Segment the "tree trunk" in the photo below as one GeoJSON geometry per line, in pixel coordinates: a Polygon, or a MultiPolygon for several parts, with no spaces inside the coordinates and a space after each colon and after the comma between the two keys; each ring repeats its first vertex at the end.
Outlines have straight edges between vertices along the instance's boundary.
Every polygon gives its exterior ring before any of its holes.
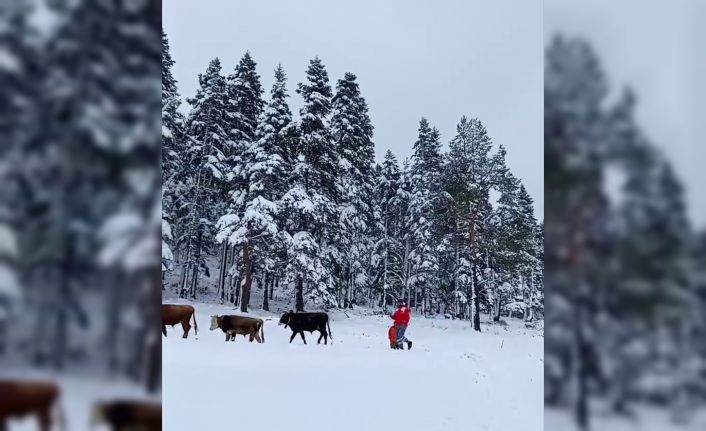
{"type": "Polygon", "coordinates": [[[54,365],[57,370],[62,370],[64,366],[67,355],[67,348],[69,344],[68,311],[71,294],[70,290],[73,279],[74,248],[73,246],[74,242],[67,232],[64,232],[64,254],[61,259],[59,268],[61,273],[58,279],[58,295],[55,296],[56,324],[56,330],[54,339],[52,356],[54,360],[54,365]]]}
{"type": "Polygon", "coordinates": [[[249,242],[246,242],[243,248],[243,261],[245,277],[245,281],[242,285],[242,295],[241,300],[240,311],[246,313],[248,312],[249,301],[252,283],[252,268],[251,252],[249,242]]]}
{"type": "Polygon", "coordinates": [[[473,316],[473,326],[475,331],[481,332],[480,321],[479,295],[479,284],[478,282],[476,266],[474,264],[472,267],[473,299],[473,305],[474,309],[473,316]]]}
{"type": "Polygon", "coordinates": [[[235,271],[236,267],[235,265],[237,260],[238,254],[237,250],[232,247],[229,255],[227,271],[227,277],[229,293],[229,298],[228,302],[231,304],[236,304],[236,297],[239,293],[240,285],[239,283],[240,273],[239,271],[235,271]],[[236,289],[236,281],[238,284],[236,289]]]}
{"type": "Polygon", "coordinates": [[[198,276],[200,271],[199,264],[201,257],[202,250],[203,246],[203,229],[199,228],[197,234],[196,248],[196,252],[194,257],[194,261],[192,265],[193,271],[193,278],[191,284],[190,293],[190,297],[195,300],[198,286],[198,276]]]}
{"type": "Polygon", "coordinates": [[[225,295],[226,281],[228,270],[228,243],[226,240],[223,245],[223,249],[221,263],[221,268],[219,281],[219,285],[218,289],[220,294],[220,301],[222,304],[225,300],[225,295]]]}
{"type": "Polygon", "coordinates": [[[389,251],[388,230],[388,204],[386,201],[385,211],[384,234],[384,242],[385,246],[384,263],[383,282],[382,289],[382,304],[383,312],[387,315],[387,302],[386,298],[387,286],[388,258],[389,251]]]}
{"type": "MultiPolygon", "coordinates": [[[[455,260],[454,283],[454,293],[453,302],[454,312],[454,316],[458,315],[460,311],[459,309],[458,294],[458,278],[460,266],[460,261],[459,244],[457,239],[455,242],[455,260]]],[[[458,219],[456,219],[456,233],[459,230],[458,225],[458,219]]]]}
{"type": "Polygon", "coordinates": [[[526,321],[529,322],[533,321],[534,317],[534,309],[533,305],[534,297],[534,286],[533,282],[534,274],[534,270],[532,270],[531,275],[529,281],[529,293],[527,307],[527,312],[526,321]]]}
{"type": "MultiPolygon", "coordinates": [[[[151,329],[145,336],[145,340],[147,345],[147,357],[145,371],[145,383],[147,392],[151,394],[156,394],[161,386],[161,348],[160,335],[156,335],[151,329]]],[[[161,300],[161,292],[154,283],[150,283],[148,297],[149,298],[147,318],[148,328],[156,328],[159,320],[161,323],[161,312],[158,305],[161,300]]]]}
{"type": "Polygon", "coordinates": [[[106,309],[107,315],[107,323],[105,339],[107,343],[108,367],[111,374],[116,372],[118,368],[118,361],[117,357],[118,349],[118,336],[121,332],[120,314],[122,307],[122,294],[123,275],[116,272],[112,273],[108,284],[109,288],[109,293],[107,299],[106,309]]]}
{"type": "Polygon", "coordinates": [[[588,377],[587,372],[588,368],[584,363],[583,353],[587,350],[585,346],[586,342],[583,335],[581,311],[577,310],[578,315],[575,327],[575,339],[573,363],[574,380],[575,384],[574,403],[574,410],[576,422],[580,431],[588,431],[590,428],[588,406],[588,392],[587,381],[588,377]]]}
{"type": "Polygon", "coordinates": [[[338,308],[342,307],[342,285],[341,283],[337,283],[336,294],[336,304],[338,308]]]}
{"type": "MultiPolygon", "coordinates": [[[[415,277],[414,295],[415,309],[418,313],[419,304],[419,300],[418,296],[419,290],[416,284],[417,277],[415,277]]],[[[418,276],[418,267],[415,271],[415,275],[418,276]]]]}
{"type": "Polygon", "coordinates": [[[187,259],[183,264],[183,271],[181,277],[179,292],[179,298],[186,298],[188,295],[188,288],[187,290],[188,281],[187,283],[189,273],[191,268],[191,262],[187,259]]]}
{"type": "Polygon", "coordinates": [[[234,306],[238,306],[240,304],[241,298],[241,293],[242,283],[243,279],[242,274],[239,274],[237,278],[237,287],[234,286],[235,295],[235,299],[233,303],[234,306]]]}
{"type": "Polygon", "coordinates": [[[270,287],[269,298],[271,300],[273,300],[273,295],[275,284],[279,287],[279,278],[278,276],[275,280],[275,283],[272,283],[270,287]]]}
{"type": "MultiPolygon", "coordinates": [[[[52,357],[54,360],[54,367],[58,370],[63,370],[67,354],[68,334],[68,319],[66,306],[62,304],[60,298],[56,306],[56,333],[53,345],[52,357]]],[[[62,292],[65,286],[68,282],[68,280],[62,280],[60,284],[62,292]]],[[[62,279],[66,277],[65,275],[62,279]]]]}
{"type": "Polygon", "coordinates": [[[196,297],[197,286],[198,284],[199,269],[197,264],[193,264],[195,265],[192,265],[192,273],[189,290],[189,295],[191,299],[195,299],[196,297]]]}
{"type": "Polygon", "coordinates": [[[428,288],[424,287],[422,289],[422,312],[423,316],[427,317],[427,309],[428,305],[427,300],[427,289],[428,288]]]}
{"type": "MultiPolygon", "coordinates": [[[[353,308],[352,300],[353,302],[353,294],[355,286],[355,278],[354,271],[353,267],[354,267],[353,263],[351,260],[349,272],[350,273],[349,277],[350,277],[347,301],[346,308],[353,308]]],[[[369,299],[369,303],[372,303],[372,292],[370,292],[369,299]]]]}
{"type": "Polygon", "coordinates": [[[404,280],[403,293],[402,297],[411,303],[411,299],[409,283],[409,276],[410,268],[408,256],[409,254],[409,241],[408,237],[405,241],[405,250],[403,258],[403,262],[404,274],[403,273],[404,280]]]}
{"type": "Polygon", "coordinates": [[[297,278],[295,293],[295,310],[298,312],[304,312],[303,287],[304,282],[303,277],[300,273],[297,278]]]}
{"type": "Polygon", "coordinates": [[[264,311],[269,311],[268,295],[268,291],[269,285],[273,282],[272,278],[273,277],[268,274],[270,273],[265,273],[264,276],[264,283],[263,300],[263,304],[262,306],[264,311]]]}

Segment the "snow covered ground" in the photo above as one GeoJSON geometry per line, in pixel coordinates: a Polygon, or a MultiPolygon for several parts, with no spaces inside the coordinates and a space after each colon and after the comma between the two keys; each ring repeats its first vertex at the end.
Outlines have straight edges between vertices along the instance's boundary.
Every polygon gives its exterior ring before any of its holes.
{"type": "Polygon", "coordinates": [[[317,333],[307,336],[307,346],[298,338],[288,345],[291,330],[277,325],[278,315],[260,311],[249,314],[265,318],[265,344],[250,343],[241,336],[233,343],[227,343],[221,330],[209,332],[209,316],[216,314],[241,314],[230,306],[210,304],[195,304],[199,328],[198,338],[181,339],[181,327],[168,328],[168,337],[163,339],[163,427],[171,431],[230,429],[267,431],[288,429],[303,430],[370,431],[400,429],[407,431],[496,431],[543,431],[543,338],[540,330],[526,328],[518,321],[511,318],[509,326],[484,326],[482,333],[474,332],[468,322],[413,317],[407,335],[415,342],[412,351],[394,351],[389,348],[386,333],[391,321],[387,316],[365,315],[360,311],[331,313],[332,345],[316,345],[317,333]]]}
{"type": "MultiPolygon", "coordinates": [[[[615,416],[595,415],[592,418],[592,429],[599,431],[700,431],[706,430],[706,412],[702,412],[696,413],[689,423],[679,425],[674,423],[664,411],[656,411],[648,409],[641,409],[637,414],[637,419],[632,419],[620,418],[615,416]]],[[[545,429],[549,431],[579,431],[568,412],[554,409],[547,409],[545,416],[545,429]]]]}
{"type": "MultiPolygon", "coordinates": [[[[0,378],[7,377],[34,380],[46,380],[58,382],[62,392],[60,405],[65,414],[67,431],[103,431],[109,429],[102,425],[91,428],[90,424],[93,407],[96,402],[118,399],[144,399],[159,403],[159,397],[147,396],[142,389],[123,381],[70,376],[57,376],[56,374],[36,371],[26,371],[16,372],[9,370],[0,370],[0,378]]],[[[35,417],[20,418],[9,421],[9,431],[36,431],[38,427],[35,417]]]]}

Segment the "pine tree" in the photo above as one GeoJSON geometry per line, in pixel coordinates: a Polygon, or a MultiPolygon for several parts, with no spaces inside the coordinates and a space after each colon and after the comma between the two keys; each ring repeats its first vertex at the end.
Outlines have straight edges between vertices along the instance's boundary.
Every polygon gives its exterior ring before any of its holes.
{"type": "Polygon", "coordinates": [[[506,151],[504,147],[500,146],[494,158],[496,188],[500,195],[497,204],[493,221],[496,227],[494,241],[497,245],[490,252],[492,256],[492,261],[496,263],[497,267],[494,274],[497,278],[493,284],[494,321],[499,321],[501,311],[504,305],[514,301],[515,288],[519,280],[518,276],[521,270],[520,259],[521,255],[517,237],[516,222],[520,219],[518,204],[519,181],[506,166],[506,151]]]}
{"type": "Polygon", "coordinates": [[[330,201],[335,202],[339,195],[336,182],[338,175],[338,158],[329,126],[328,118],[332,109],[332,90],[329,84],[329,77],[321,61],[318,57],[310,61],[307,71],[307,83],[300,83],[297,92],[304,100],[304,105],[300,111],[300,137],[299,154],[305,157],[305,163],[296,165],[302,170],[297,175],[305,179],[307,189],[319,194],[330,201]]]}
{"type": "Polygon", "coordinates": [[[36,62],[37,58],[36,34],[29,21],[32,8],[28,2],[15,2],[6,6],[0,17],[0,43],[4,59],[0,68],[0,116],[0,181],[3,185],[0,189],[0,244],[0,356],[6,352],[5,342],[7,335],[5,329],[8,313],[20,297],[20,269],[18,264],[23,256],[18,236],[22,236],[20,229],[25,210],[30,204],[31,197],[22,192],[22,185],[28,178],[25,166],[31,127],[35,122],[35,110],[39,93],[36,84],[41,72],[36,62]]]}
{"type": "Polygon", "coordinates": [[[603,189],[603,168],[608,156],[605,145],[611,126],[606,119],[603,103],[607,90],[605,79],[597,59],[588,45],[584,41],[555,38],[547,49],[545,73],[545,161],[546,231],[545,252],[547,268],[545,281],[552,294],[552,302],[547,308],[547,328],[555,328],[546,332],[548,365],[545,375],[546,383],[555,398],[567,400],[572,404],[579,429],[585,430],[590,426],[588,385],[600,375],[599,342],[596,336],[595,311],[608,286],[611,285],[609,268],[613,267],[608,220],[608,202],[603,189]],[[553,387],[559,380],[561,386],[553,387]]]}
{"type": "Polygon", "coordinates": [[[174,238],[172,227],[178,209],[186,205],[181,199],[184,188],[182,175],[184,171],[184,162],[183,158],[185,154],[183,130],[184,124],[184,117],[179,111],[181,102],[177,87],[177,83],[172,74],[171,69],[174,63],[169,51],[167,36],[162,28],[162,163],[162,260],[169,262],[174,261],[172,247],[174,238]]]}
{"type": "Polygon", "coordinates": [[[381,166],[375,192],[377,203],[377,214],[375,218],[379,226],[380,235],[375,248],[379,258],[377,279],[381,287],[380,296],[380,305],[386,313],[388,305],[394,305],[397,299],[403,297],[403,269],[402,242],[400,238],[403,220],[401,208],[400,190],[401,184],[401,172],[396,158],[392,152],[388,150],[381,166]]]}
{"type": "Polygon", "coordinates": [[[515,233],[517,241],[517,250],[519,254],[521,265],[520,269],[522,278],[521,285],[525,310],[524,314],[525,320],[529,321],[533,319],[534,308],[532,306],[536,293],[536,288],[533,283],[535,279],[534,275],[537,259],[536,252],[537,248],[536,244],[537,236],[537,223],[534,214],[534,204],[532,199],[525,189],[524,185],[520,183],[517,199],[518,209],[518,217],[515,223],[516,229],[515,233]]]}
{"type": "Polygon", "coordinates": [[[219,198],[218,189],[214,185],[224,181],[228,174],[227,145],[229,136],[226,115],[225,80],[221,74],[220,60],[216,58],[210,62],[205,73],[198,76],[200,86],[194,98],[188,101],[193,107],[187,119],[187,139],[190,175],[187,185],[189,192],[188,200],[191,204],[188,220],[183,227],[186,233],[180,296],[195,297],[199,273],[205,270],[204,252],[209,240],[213,234],[212,230],[215,219],[213,202],[219,198]]]}
{"type": "Polygon", "coordinates": [[[341,197],[340,211],[341,217],[341,228],[336,236],[338,249],[344,250],[343,273],[346,295],[344,301],[340,301],[340,283],[339,288],[338,303],[352,308],[353,291],[358,281],[370,279],[364,270],[366,257],[371,245],[367,240],[366,231],[371,225],[373,219],[371,198],[373,186],[374,146],[372,139],[373,128],[367,113],[367,105],[361,95],[356,80],[356,76],[351,73],[346,73],[343,79],[339,80],[336,87],[337,91],[332,101],[333,113],[331,124],[332,135],[338,151],[340,170],[338,178],[341,197]]]}
{"type": "Polygon", "coordinates": [[[410,305],[412,301],[413,277],[413,255],[412,251],[413,243],[413,224],[414,220],[411,208],[413,190],[412,171],[410,159],[405,159],[402,164],[400,180],[400,185],[397,194],[399,202],[399,206],[400,230],[398,236],[403,240],[397,253],[400,257],[402,269],[401,279],[403,287],[401,298],[406,299],[410,305]]]}
{"type": "Polygon", "coordinates": [[[158,263],[160,178],[153,170],[159,162],[160,147],[155,137],[159,130],[159,84],[155,78],[160,66],[159,3],[154,1],[131,5],[120,2],[79,2],[66,9],[67,13],[43,48],[42,60],[52,65],[40,85],[43,92],[40,111],[43,131],[35,136],[36,151],[41,154],[44,174],[53,183],[47,204],[49,216],[61,221],[40,232],[44,236],[44,270],[61,276],[52,278],[56,288],[56,304],[50,304],[54,315],[40,317],[54,322],[52,331],[37,334],[38,345],[53,348],[51,357],[59,368],[64,365],[72,324],[82,329],[92,324],[82,302],[81,289],[100,285],[106,301],[106,340],[110,347],[105,354],[109,366],[114,372],[126,366],[135,377],[143,372],[138,367],[149,344],[154,353],[154,343],[141,338],[136,332],[150,326],[158,313],[152,297],[145,289],[130,297],[123,294],[122,277],[131,277],[133,285],[140,286],[153,280],[152,270],[158,263]],[[127,307],[137,307],[141,312],[136,328],[122,326],[119,318],[127,307]],[[123,339],[134,341],[123,352],[123,339]],[[121,363],[121,356],[129,356],[130,365],[121,363]]]}
{"type": "MultiPolygon", "coordinates": [[[[286,75],[280,64],[275,71],[275,82],[272,87],[270,100],[260,119],[256,133],[256,140],[249,152],[249,159],[253,161],[250,170],[250,194],[258,193],[266,201],[276,205],[272,209],[280,209],[282,196],[288,191],[290,175],[297,141],[297,130],[287,103],[286,75]]],[[[253,206],[254,213],[263,213],[276,227],[277,233],[262,237],[258,251],[267,282],[272,284],[282,276],[278,273],[285,258],[286,248],[282,235],[287,216],[280,211],[271,211],[266,208],[259,210],[253,206]]],[[[266,290],[263,299],[263,308],[267,309],[269,306],[267,302],[268,296],[266,290]]]]}
{"type": "Polygon", "coordinates": [[[478,119],[468,120],[464,115],[457,126],[457,134],[449,144],[448,168],[450,181],[447,188],[455,203],[459,227],[466,239],[463,248],[467,250],[464,255],[470,268],[471,287],[473,300],[473,315],[474,329],[480,332],[480,312],[481,292],[479,275],[487,253],[489,235],[484,235],[485,222],[489,219],[491,210],[489,200],[490,189],[495,186],[496,171],[494,161],[490,154],[492,145],[485,128],[478,119]]]}
{"type": "Polygon", "coordinates": [[[289,189],[283,198],[285,210],[290,216],[288,227],[288,277],[295,282],[295,304],[297,312],[304,310],[304,289],[306,285],[309,294],[315,301],[322,300],[326,305],[335,303],[331,288],[333,275],[332,266],[340,261],[337,251],[331,248],[337,227],[337,204],[339,193],[337,187],[338,161],[328,124],[328,117],[331,111],[332,90],[328,82],[328,74],[319,58],[312,59],[307,70],[307,83],[300,83],[297,92],[304,98],[304,106],[300,109],[299,140],[289,189]]]}
{"type": "Polygon", "coordinates": [[[242,247],[243,280],[241,298],[241,311],[247,312],[249,304],[256,254],[256,240],[266,240],[266,236],[276,235],[277,228],[273,218],[278,210],[275,202],[263,196],[262,191],[267,185],[267,170],[275,167],[280,161],[278,156],[261,147],[256,137],[257,121],[263,110],[262,90],[255,63],[247,51],[232,75],[228,77],[228,123],[230,127],[230,138],[227,157],[230,170],[227,185],[229,204],[227,212],[218,222],[219,240],[226,240],[221,267],[225,267],[228,247],[238,248],[242,247]]]}
{"type": "Polygon", "coordinates": [[[426,314],[432,289],[438,285],[438,256],[436,248],[436,213],[441,185],[440,181],[442,162],[442,157],[440,151],[441,144],[438,130],[430,127],[428,121],[422,117],[420,122],[418,139],[414,144],[414,153],[412,158],[411,177],[412,192],[409,209],[412,223],[411,228],[411,238],[414,282],[415,286],[414,306],[419,308],[418,293],[422,294],[422,312],[426,314]]]}

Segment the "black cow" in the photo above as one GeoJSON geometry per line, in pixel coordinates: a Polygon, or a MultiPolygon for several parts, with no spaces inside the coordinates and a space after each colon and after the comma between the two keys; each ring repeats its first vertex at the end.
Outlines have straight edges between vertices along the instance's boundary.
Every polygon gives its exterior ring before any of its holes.
{"type": "Polygon", "coordinates": [[[305,337],[303,331],[307,331],[312,332],[318,330],[321,334],[317,342],[319,344],[323,336],[326,345],[328,337],[332,338],[329,322],[329,317],[326,313],[320,312],[296,312],[291,311],[286,313],[280,318],[279,325],[284,325],[290,327],[293,333],[290,339],[290,344],[293,340],[298,332],[300,335],[305,345],[306,343],[305,337]]]}

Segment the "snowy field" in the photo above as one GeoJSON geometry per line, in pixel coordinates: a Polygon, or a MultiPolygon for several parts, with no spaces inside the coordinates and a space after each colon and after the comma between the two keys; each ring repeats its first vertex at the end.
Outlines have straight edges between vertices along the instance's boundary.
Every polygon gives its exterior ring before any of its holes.
{"type": "MultiPolygon", "coordinates": [[[[691,421],[685,424],[675,424],[668,415],[663,411],[655,411],[647,409],[642,409],[637,414],[636,419],[632,419],[620,418],[613,415],[609,416],[603,415],[594,415],[591,420],[592,422],[592,429],[598,431],[702,431],[706,430],[706,412],[695,413],[691,421]]],[[[545,429],[548,431],[578,431],[578,429],[567,412],[553,409],[547,409],[545,416],[545,429]]]]}
{"type": "MultiPolygon", "coordinates": [[[[55,374],[34,371],[10,372],[6,370],[0,370],[0,377],[8,377],[32,380],[48,380],[58,382],[62,392],[60,405],[65,414],[67,431],[108,431],[107,427],[103,425],[92,427],[90,423],[94,404],[100,401],[107,401],[117,399],[142,399],[154,402],[159,402],[159,397],[147,396],[143,390],[127,382],[94,378],[63,376],[57,378],[55,374]]],[[[20,419],[14,419],[9,422],[9,431],[35,431],[39,428],[34,416],[20,419]]]]}
{"type": "Polygon", "coordinates": [[[209,332],[209,316],[216,314],[241,314],[228,306],[195,303],[199,329],[198,338],[181,339],[181,327],[168,328],[168,337],[163,339],[163,428],[172,431],[231,429],[267,431],[296,430],[377,431],[397,429],[435,431],[543,431],[543,338],[539,330],[525,328],[521,322],[511,319],[509,326],[484,326],[482,334],[475,332],[467,322],[423,318],[414,315],[407,334],[415,343],[411,351],[394,351],[389,348],[386,334],[391,321],[388,317],[336,312],[330,314],[333,344],[317,346],[318,331],[307,337],[307,346],[298,337],[289,345],[290,330],[277,325],[279,315],[258,311],[249,314],[265,318],[265,344],[250,343],[240,335],[234,343],[227,343],[221,330],[209,332]]]}

